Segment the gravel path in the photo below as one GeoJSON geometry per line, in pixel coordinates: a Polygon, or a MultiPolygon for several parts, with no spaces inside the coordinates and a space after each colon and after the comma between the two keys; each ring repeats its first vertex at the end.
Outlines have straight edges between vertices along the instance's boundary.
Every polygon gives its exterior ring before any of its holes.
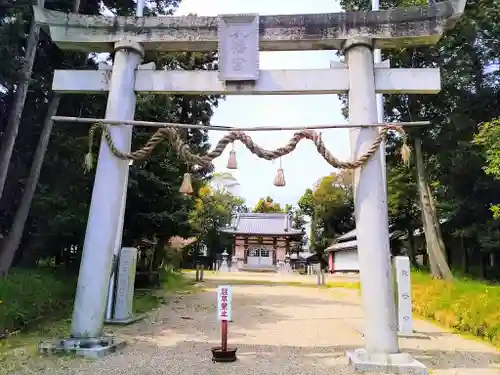
{"type": "MultiPolygon", "coordinates": [[[[212,286],[201,292],[177,297],[169,306],[164,306],[150,315],[150,319],[120,330],[120,334],[130,340],[131,344],[121,352],[96,361],[77,359],[66,360],[53,358],[26,365],[26,371],[18,374],[131,375],[167,374],[172,375],[264,375],[278,374],[297,375],[354,374],[346,362],[345,350],[362,346],[362,338],[360,334],[363,313],[359,305],[359,299],[357,290],[340,289],[320,290],[314,288],[279,286],[240,286],[233,287],[233,321],[229,329],[229,344],[238,346],[238,361],[231,364],[212,364],[210,347],[218,345],[219,327],[215,319],[215,290],[212,286]]],[[[500,354],[489,346],[444,332],[426,322],[415,322],[415,329],[428,335],[427,339],[400,339],[402,348],[427,365],[433,375],[500,375],[500,354]]]]}

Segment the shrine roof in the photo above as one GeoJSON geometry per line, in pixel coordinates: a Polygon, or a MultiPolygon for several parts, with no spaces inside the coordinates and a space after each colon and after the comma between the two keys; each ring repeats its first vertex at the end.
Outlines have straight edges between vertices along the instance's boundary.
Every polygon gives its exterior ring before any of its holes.
{"type": "Polygon", "coordinates": [[[233,219],[229,226],[221,228],[220,231],[229,234],[244,234],[266,236],[275,235],[284,236],[303,235],[303,230],[292,228],[292,219],[290,215],[286,213],[238,213],[233,219]]]}
{"type": "Polygon", "coordinates": [[[354,229],[344,234],[337,238],[338,243],[339,242],[343,242],[352,239],[356,239],[356,229],[354,229]]]}
{"type": "MultiPolygon", "coordinates": [[[[357,245],[356,228],[350,231],[337,238],[333,244],[326,248],[325,252],[332,252],[353,250],[357,250],[357,245]]],[[[393,228],[393,224],[388,227],[390,231],[389,236],[390,240],[404,236],[404,232],[397,230],[391,231],[391,228],[393,228]]]]}

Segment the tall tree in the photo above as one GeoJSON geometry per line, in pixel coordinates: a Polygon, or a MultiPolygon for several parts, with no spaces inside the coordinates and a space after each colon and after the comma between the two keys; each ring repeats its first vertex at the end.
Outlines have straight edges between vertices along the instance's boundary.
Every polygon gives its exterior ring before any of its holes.
{"type": "MultiPolygon", "coordinates": [[[[0,276],[5,275],[11,267],[15,253],[18,249],[35,192],[46,151],[48,146],[53,125],[52,116],[56,115],[60,101],[60,95],[54,92],[50,101],[45,118],[44,123],[35,152],[34,157],[19,206],[14,217],[12,227],[7,238],[2,244],[0,248],[0,276]]],[[[78,13],[80,6],[80,0],[75,0],[72,11],[78,13]]],[[[0,196],[2,195],[3,185],[0,174],[0,196]]],[[[43,0],[38,2],[38,6],[43,7],[43,0]]],[[[15,103],[11,111],[16,110],[15,103]]],[[[38,31],[35,46],[38,42],[38,31]]],[[[20,122],[22,112],[22,108],[19,117],[20,122]]],[[[23,109],[24,107],[25,96],[23,102],[23,109]]],[[[1,154],[0,156],[0,166],[1,164],[1,154]]],[[[5,171],[5,179],[7,172],[5,171]]]]}
{"type": "MultiPolygon", "coordinates": [[[[2,196],[8,172],[9,166],[15,143],[18,133],[29,85],[39,39],[40,29],[39,25],[35,23],[34,17],[32,17],[31,23],[26,41],[23,66],[14,92],[12,104],[5,133],[2,136],[2,144],[0,148],[0,197],[2,196]]],[[[37,6],[44,7],[44,0],[37,0],[37,6]]]]}
{"type": "Polygon", "coordinates": [[[311,217],[311,244],[314,250],[318,253],[322,253],[325,248],[338,236],[345,233],[354,228],[354,217],[352,187],[352,173],[338,172],[340,173],[333,173],[320,179],[314,190],[310,189],[306,189],[305,193],[299,200],[298,205],[304,213],[311,217]]]}
{"type": "Polygon", "coordinates": [[[189,215],[189,221],[198,238],[205,244],[212,255],[221,251],[225,244],[224,239],[220,233],[220,229],[229,223],[234,212],[238,211],[238,207],[242,206],[244,202],[242,198],[234,196],[227,192],[215,190],[206,185],[202,185],[198,192],[198,195],[195,200],[194,209],[189,215]]]}

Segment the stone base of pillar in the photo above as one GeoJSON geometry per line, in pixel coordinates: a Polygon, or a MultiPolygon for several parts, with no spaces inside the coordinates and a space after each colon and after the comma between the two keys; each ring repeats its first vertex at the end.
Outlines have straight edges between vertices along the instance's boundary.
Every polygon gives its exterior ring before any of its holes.
{"type": "Polygon", "coordinates": [[[69,338],[60,340],[56,342],[41,342],[38,346],[39,354],[55,354],[64,353],[93,358],[99,358],[115,352],[124,348],[126,344],[125,340],[113,338],[114,337],[100,337],[102,338],[86,339],[69,338]]]}
{"type": "Polygon", "coordinates": [[[370,354],[364,349],[357,349],[347,353],[349,363],[355,371],[360,373],[375,372],[388,373],[402,375],[428,375],[428,370],[425,365],[415,359],[410,355],[406,353],[388,354],[370,354]]]}

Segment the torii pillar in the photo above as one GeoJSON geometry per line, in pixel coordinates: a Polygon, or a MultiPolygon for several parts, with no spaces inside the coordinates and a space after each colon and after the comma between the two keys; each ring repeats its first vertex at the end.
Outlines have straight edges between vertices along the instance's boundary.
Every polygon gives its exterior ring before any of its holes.
{"type": "MultiPolygon", "coordinates": [[[[404,353],[400,353],[399,346],[390,254],[387,201],[383,166],[380,156],[380,147],[364,167],[355,170],[354,183],[355,217],[356,227],[363,230],[356,230],[363,307],[364,313],[364,348],[348,353],[349,361],[357,371],[389,371],[397,373],[427,374],[426,366],[404,353]]],[[[364,36],[347,39],[343,49],[349,69],[350,86],[349,95],[349,121],[354,124],[377,123],[377,108],[374,73],[373,40],[364,36]]],[[[352,153],[356,159],[367,151],[379,134],[379,129],[371,127],[359,129],[351,141],[352,153]]]]}
{"type": "MultiPolygon", "coordinates": [[[[108,285],[112,268],[114,243],[123,226],[124,198],[127,188],[129,169],[129,161],[116,158],[112,153],[103,137],[101,141],[92,196],[87,225],[71,324],[71,337],[77,339],[96,338],[101,337],[108,296],[108,285]]],[[[129,41],[121,41],[114,44],[115,55],[110,80],[110,87],[105,118],[112,120],[134,120],[136,101],[134,89],[136,70],[144,55],[144,50],[140,43],[129,41]]],[[[127,153],[131,150],[132,126],[128,125],[111,126],[109,130],[117,147],[127,153]]]]}

